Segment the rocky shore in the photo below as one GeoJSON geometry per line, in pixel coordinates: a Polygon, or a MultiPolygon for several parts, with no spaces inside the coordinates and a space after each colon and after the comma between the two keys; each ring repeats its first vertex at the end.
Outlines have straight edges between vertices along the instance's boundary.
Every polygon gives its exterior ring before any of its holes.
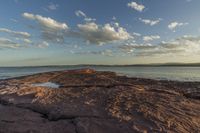
{"type": "Polygon", "coordinates": [[[90,69],[81,69],[83,70],[78,70],[51,72],[44,73],[4,80],[0,80],[0,133],[136,133],[200,133],[200,82],[187,82],[161,81],[146,79],[132,78],[124,76],[119,76],[112,72],[101,72],[90,69]],[[32,84],[45,83],[48,82],[54,83],[59,85],[59,88],[55,88],[42,86],[34,86],[32,84]]]}

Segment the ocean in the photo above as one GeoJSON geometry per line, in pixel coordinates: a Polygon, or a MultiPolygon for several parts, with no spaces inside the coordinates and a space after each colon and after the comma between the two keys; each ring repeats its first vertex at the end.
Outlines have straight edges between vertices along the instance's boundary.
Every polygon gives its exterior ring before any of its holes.
{"type": "Polygon", "coordinates": [[[0,67],[0,79],[4,79],[16,77],[20,77],[21,76],[34,74],[43,72],[56,71],[85,68],[92,68],[96,70],[103,71],[113,71],[121,75],[126,75],[132,77],[147,78],[151,79],[166,80],[185,81],[200,81],[200,67],[174,67],[170,66],[170,67],[163,66],[159,67],[139,66],[52,66],[48,67],[0,67]]]}

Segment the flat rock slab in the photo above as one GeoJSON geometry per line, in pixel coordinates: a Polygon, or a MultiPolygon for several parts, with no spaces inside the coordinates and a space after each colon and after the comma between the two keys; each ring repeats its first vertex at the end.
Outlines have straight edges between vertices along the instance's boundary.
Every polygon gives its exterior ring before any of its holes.
{"type": "Polygon", "coordinates": [[[200,132],[200,110],[199,89],[200,83],[196,82],[155,81],[157,80],[132,78],[124,76],[119,76],[112,72],[100,72],[90,69],[82,69],[79,70],[52,72],[38,74],[0,81],[0,133],[130,133],[137,132],[142,133],[153,132],[188,133],[192,132],[196,133],[200,132]],[[54,83],[60,85],[59,88],[53,89],[47,86],[33,86],[33,84],[42,84],[45,83],[54,83]]]}
{"type": "Polygon", "coordinates": [[[41,114],[36,113],[27,109],[20,108],[18,107],[8,106],[4,106],[0,105],[0,133],[76,133],[74,124],[71,121],[67,120],[60,120],[55,122],[53,121],[48,121],[47,119],[43,118],[41,114]]]}

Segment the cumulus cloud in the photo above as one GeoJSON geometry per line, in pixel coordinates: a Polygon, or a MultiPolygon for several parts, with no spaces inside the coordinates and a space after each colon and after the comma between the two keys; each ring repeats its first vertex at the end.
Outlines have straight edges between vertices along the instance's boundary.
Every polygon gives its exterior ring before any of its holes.
{"type": "Polygon", "coordinates": [[[9,39],[5,38],[0,38],[0,49],[16,49],[20,47],[21,47],[21,45],[9,39]]]}
{"type": "Polygon", "coordinates": [[[1,33],[10,34],[8,35],[12,37],[12,40],[7,38],[0,38],[0,49],[4,48],[15,49],[26,46],[29,44],[33,43],[32,42],[30,39],[31,35],[28,33],[27,32],[15,31],[8,29],[4,28],[0,28],[0,31],[1,33]]]}
{"type": "Polygon", "coordinates": [[[194,51],[196,47],[199,51],[200,49],[200,37],[190,36],[184,35],[186,36],[181,37],[171,41],[167,42],[163,41],[163,43],[162,41],[160,45],[165,48],[170,49],[177,49],[177,48],[181,49],[190,50],[194,51]]]}
{"type": "Polygon", "coordinates": [[[200,55],[200,37],[190,36],[184,36],[174,40],[168,41],[167,42],[163,41],[160,43],[155,45],[151,44],[127,44],[119,46],[118,48],[122,51],[126,53],[132,54],[136,56],[158,56],[165,55],[184,56],[188,56],[196,54],[200,55]]]}
{"type": "Polygon", "coordinates": [[[67,24],[66,23],[62,23],[58,22],[55,20],[49,17],[44,17],[40,15],[36,15],[29,13],[23,13],[23,17],[26,18],[30,20],[34,20],[39,23],[42,27],[43,28],[47,30],[47,29],[52,30],[67,30],[68,28],[67,24]]]}
{"type": "Polygon", "coordinates": [[[89,17],[82,11],[80,10],[78,10],[75,12],[76,16],[81,17],[83,17],[86,22],[96,21],[96,19],[89,17]]]}
{"type": "Polygon", "coordinates": [[[64,41],[64,37],[65,33],[69,28],[67,24],[66,23],[62,23],[55,20],[49,17],[44,17],[40,15],[36,15],[29,13],[22,13],[23,17],[27,19],[32,20],[38,23],[41,29],[42,36],[45,41],[50,41],[58,43],[63,43],[64,41]]]}
{"type": "Polygon", "coordinates": [[[146,42],[155,40],[160,39],[160,36],[158,35],[152,35],[148,36],[144,36],[143,38],[144,42],[145,40],[146,42]]]}
{"type": "Polygon", "coordinates": [[[30,34],[26,32],[14,31],[13,31],[9,29],[4,28],[0,28],[0,32],[7,33],[17,37],[29,38],[31,35],[30,34]]]}
{"type": "MultiPolygon", "coordinates": [[[[66,42],[66,38],[70,37],[75,38],[81,38],[85,40],[86,42],[99,45],[101,44],[110,43],[114,41],[119,41],[126,40],[132,38],[132,36],[127,32],[125,28],[121,27],[120,27],[119,23],[115,22],[116,23],[108,23],[104,25],[99,25],[94,22],[87,21],[83,24],[79,24],[77,25],[77,29],[73,30],[74,29],[69,29],[66,23],[61,23],[53,19],[48,17],[44,17],[40,15],[36,15],[29,13],[24,13],[23,16],[28,19],[34,21],[39,24],[41,31],[43,41],[45,41],[49,43],[52,42],[58,43],[62,43],[66,42]]],[[[88,19],[87,15],[79,10],[76,13],[77,16],[83,17],[88,19]]]]}
{"type": "Polygon", "coordinates": [[[33,43],[32,42],[31,40],[27,39],[23,39],[24,43],[29,44],[33,43]]]}
{"type": "Polygon", "coordinates": [[[140,21],[147,25],[153,26],[159,23],[161,23],[159,22],[163,19],[160,18],[155,20],[145,19],[139,18],[140,21]]]}
{"type": "Polygon", "coordinates": [[[173,31],[175,31],[177,27],[179,27],[187,25],[189,23],[181,23],[174,21],[175,22],[171,22],[168,26],[169,29],[173,31]]]}
{"type": "Polygon", "coordinates": [[[13,39],[21,44],[26,44],[24,45],[32,44],[32,41],[30,39],[26,38],[20,38],[16,37],[18,38],[13,38],[13,39]]]}
{"type": "Polygon", "coordinates": [[[79,24],[77,25],[79,30],[79,35],[90,43],[101,44],[107,43],[109,42],[122,40],[126,40],[132,37],[131,36],[124,28],[123,28],[118,25],[112,25],[108,23],[102,26],[97,24],[93,22],[89,22],[91,23],[81,24],[79,24]]]}
{"type": "Polygon", "coordinates": [[[145,8],[145,6],[141,4],[139,4],[135,2],[131,2],[127,4],[127,6],[140,12],[142,12],[145,8]]]}

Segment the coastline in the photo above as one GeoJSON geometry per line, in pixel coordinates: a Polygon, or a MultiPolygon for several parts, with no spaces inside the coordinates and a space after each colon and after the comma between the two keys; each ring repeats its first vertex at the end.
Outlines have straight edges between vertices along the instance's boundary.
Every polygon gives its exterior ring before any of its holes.
{"type": "Polygon", "coordinates": [[[119,67],[115,66],[111,67],[105,66],[72,66],[64,66],[48,67],[42,66],[44,67],[22,67],[4,68],[0,68],[0,79],[12,78],[12,77],[16,78],[17,77],[35,74],[40,73],[56,71],[62,71],[74,69],[84,69],[89,68],[94,69],[98,71],[112,71],[117,73],[121,75],[125,75],[129,77],[146,78],[148,79],[165,80],[193,82],[193,81],[198,82],[200,81],[200,68],[198,67],[163,67],[165,66],[159,67],[138,67],[124,66],[119,67]]]}
{"type": "Polygon", "coordinates": [[[90,133],[90,131],[100,133],[146,132],[198,132],[200,128],[200,82],[190,82],[168,81],[129,77],[125,76],[120,76],[113,72],[101,72],[90,69],[81,69],[77,70],[74,70],[47,72],[20,77],[2,80],[0,80],[0,133],[29,131],[46,133],[51,131],[53,132],[86,133],[90,133]],[[30,86],[35,83],[44,83],[46,82],[51,82],[61,85],[61,87],[57,89],[49,88],[50,87],[30,86]],[[26,123],[26,126],[22,125],[26,123]]]}

